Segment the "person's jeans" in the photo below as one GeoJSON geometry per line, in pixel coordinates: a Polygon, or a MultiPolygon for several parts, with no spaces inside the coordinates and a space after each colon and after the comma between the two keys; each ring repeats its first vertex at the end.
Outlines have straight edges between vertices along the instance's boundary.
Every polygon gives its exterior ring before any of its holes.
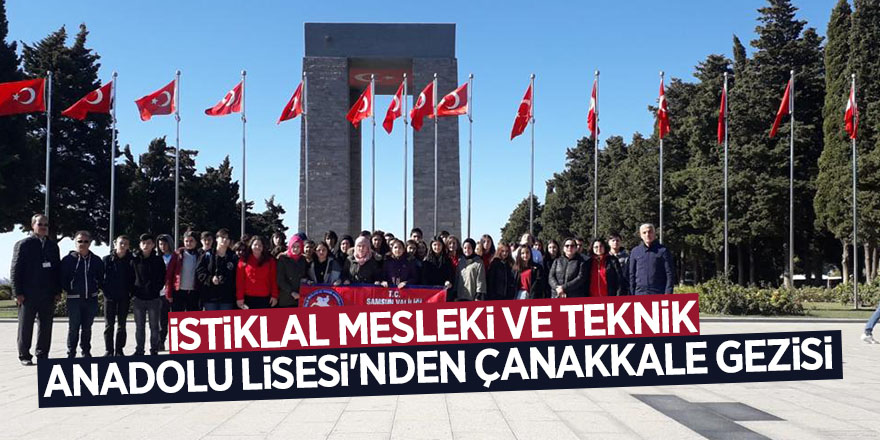
{"type": "Polygon", "coordinates": [[[138,298],[133,298],[133,313],[136,326],[136,331],[135,335],[136,343],[135,355],[144,355],[145,346],[146,328],[147,320],[149,320],[150,332],[150,354],[157,354],[159,350],[159,316],[161,312],[161,298],[157,298],[150,300],[146,300],[138,298]]]}
{"type": "Polygon", "coordinates": [[[126,326],[128,310],[130,305],[130,298],[118,299],[113,299],[105,298],[104,302],[105,322],[104,336],[106,353],[111,355],[124,356],[123,350],[125,346],[127,338],[126,326]],[[116,327],[115,332],[115,345],[114,342],[114,326],[116,327]]]}
{"type": "Polygon", "coordinates": [[[76,347],[79,342],[84,357],[91,357],[91,338],[92,334],[91,330],[94,319],[98,311],[98,301],[96,296],[95,298],[83,299],[77,298],[67,299],[67,305],[69,321],[69,328],[67,341],[68,351],[68,357],[72,358],[76,356],[76,347]]]}
{"type": "Polygon", "coordinates": [[[880,304],[877,308],[867,322],[865,329],[865,333],[872,336],[873,329],[880,320],[880,304]]]}
{"type": "Polygon", "coordinates": [[[33,339],[34,325],[38,318],[39,323],[35,353],[38,360],[47,358],[50,350],[55,304],[53,296],[43,298],[30,296],[18,307],[18,326],[17,341],[20,360],[32,360],[30,350],[33,339]]]}
{"type": "Polygon", "coordinates": [[[270,296],[263,297],[249,296],[246,295],[244,299],[245,304],[251,309],[257,309],[270,308],[270,296]]]}
{"type": "Polygon", "coordinates": [[[163,294],[159,297],[160,301],[159,328],[159,349],[162,350],[164,349],[166,338],[167,340],[168,328],[168,315],[171,309],[170,304],[163,294]]]}
{"type": "Polygon", "coordinates": [[[224,302],[207,301],[203,303],[205,312],[206,311],[231,310],[236,308],[234,303],[224,302]]]}

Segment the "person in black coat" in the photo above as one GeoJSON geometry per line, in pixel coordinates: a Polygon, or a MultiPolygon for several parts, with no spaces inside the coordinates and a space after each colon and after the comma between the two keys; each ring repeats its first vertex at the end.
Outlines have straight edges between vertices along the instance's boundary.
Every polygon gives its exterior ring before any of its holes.
{"type": "Polygon", "coordinates": [[[499,244],[495,250],[494,256],[489,264],[486,281],[487,285],[486,300],[511,300],[515,298],[517,284],[515,278],[513,270],[513,260],[510,254],[510,248],[504,244],[499,244]]]}
{"type": "Polygon", "coordinates": [[[136,342],[135,355],[144,355],[145,345],[146,324],[149,319],[150,333],[150,354],[157,354],[160,348],[159,321],[159,315],[162,309],[160,294],[165,284],[166,267],[163,258],[155,254],[155,238],[149,234],[141,234],[140,239],[140,252],[132,261],[132,266],[135,278],[133,293],[133,313],[136,326],[135,338],[136,342]]]}
{"type": "Polygon", "coordinates": [[[39,324],[35,354],[38,360],[48,358],[50,347],[55,304],[60,298],[61,289],[60,282],[60,252],[56,242],[48,238],[49,226],[49,218],[37,213],[31,218],[32,234],[16,243],[13,252],[10,274],[12,293],[19,308],[17,342],[20,361],[22,365],[34,365],[30,351],[35,320],[39,319],[39,324]]]}
{"type": "Polygon", "coordinates": [[[216,234],[216,250],[208,249],[201,253],[197,262],[196,273],[196,280],[201,303],[206,311],[223,310],[235,310],[236,294],[236,273],[238,262],[237,256],[229,247],[231,243],[227,229],[220,229],[216,234]]]}
{"type": "Polygon", "coordinates": [[[590,284],[588,288],[589,296],[594,297],[625,295],[626,290],[624,286],[627,282],[619,263],[616,257],[608,253],[606,242],[597,238],[592,240],[590,247],[590,259],[588,264],[590,277],[590,284]]]}
{"type": "Polygon", "coordinates": [[[132,258],[129,248],[129,238],[125,235],[120,235],[115,240],[111,253],[103,258],[104,268],[104,279],[103,286],[105,327],[104,331],[105,351],[104,356],[125,356],[123,349],[125,347],[127,336],[126,326],[130,300],[134,285],[134,274],[131,262],[132,258]]]}
{"type": "Polygon", "coordinates": [[[516,285],[517,299],[540,299],[547,289],[543,265],[537,263],[532,260],[532,253],[530,249],[524,246],[520,246],[515,253],[516,257],[513,267],[513,272],[516,285]]]}
{"type": "Polygon", "coordinates": [[[589,280],[589,273],[587,269],[588,264],[577,250],[577,242],[572,238],[568,238],[564,241],[563,248],[563,255],[556,259],[553,264],[550,271],[549,278],[550,287],[554,297],[582,297],[587,296],[587,288],[589,280]]]}
{"type": "Polygon", "coordinates": [[[446,246],[441,239],[438,238],[431,241],[430,250],[422,263],[421,272],[421,284],[429,286],[441,286],[447,290],[447,300],[452,294],[453,281],[455,277],[455,269],[446,254],[446,246]]]}
{"type": "Polygon", "coordinates": [[[67,293],[66,303],[68,314],[68,335],[67,342],[69,359],[75,357],[77,344],[81,347],[83,357],[91,357],[91,330],[94,319],[98,311],[98,293],[102,287],[104,279],[104,269],[102,259],[90,251],[91,237],[89,231],[79,231],[73,236],[76,250],[71,252],[61,260],[62,287],[67,293]]]}

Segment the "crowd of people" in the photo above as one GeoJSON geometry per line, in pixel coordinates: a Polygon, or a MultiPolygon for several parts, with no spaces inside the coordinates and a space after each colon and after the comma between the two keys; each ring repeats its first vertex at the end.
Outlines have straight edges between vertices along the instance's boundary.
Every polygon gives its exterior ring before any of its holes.
{"type": "Polygon", "coordinates": [[[298,306],[302,285],[330,285],[369,284],[387,287],[434,286],[447,290],[447,301],[504,300],[673,293],[675,272],[672,254],[656,240],[654,225],[644,224],[639,228],[640,244],[628,252],[617,234],[587,242],[580,238],[542,241],[525,232],[518,243],[495,242],[489,234],[462,240],[444,231],[426,242],[420,229],[414,228],[406,240],[381,231],[362,231],[356,238],[329,231],[316,241],[299,232],[288,239],[283,232],[276,232],[269,238],[248,235],[233,243],[227,230],[184,233],[180,249],[170,235],[140,234],[135,251],[130,248],[132,240],[124,234],[114,238],[110,254],[101,258],[89,250],[93,240],[88,230],[73,234],[75,249],[61,259],[57,242],[48,238],[49,218],[39,214],[32,216],[32,234],[15,244],[11,272],[12,291],[18,305],[18,351],[22,365],[33,365],[31,351],[34,323],[39,322],[35,354],[38,360],[48,357],[55,306],[64,291],[69,320],[67,357],[76,357],[78,345],[82,356],[91,357],[91,326],[98,312],[98,292],[103,292],[105,356],[123,356],[127,340],[126,323],[131,309],[136,327],[134,355],[146,354],[146,329],[150,329],[149,354],[165,351],[169,311],[224,310],[298,306]]]}

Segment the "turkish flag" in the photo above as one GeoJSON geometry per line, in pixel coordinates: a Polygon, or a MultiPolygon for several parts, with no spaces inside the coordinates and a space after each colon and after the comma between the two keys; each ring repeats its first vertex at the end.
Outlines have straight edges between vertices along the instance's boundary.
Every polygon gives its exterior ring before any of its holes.
{"type": "Polygon", "coordinates": [[[109,114],[115,97],[113,95],[113,82],[112,81],[91,92],[62,112],[61,115],[80,120],[84,120],[89,113],[102,113],[109,114]]]}
{"type": "Polygon", "coordinates": [[[659,94],[659,104],[657,114],[659,138],[663,139],[665,135],[669,132],[668,110],[666,98],[665,99],[664,82],[662,78],[661,79],[659,94]]]}
{"type": "Polygon", "coordinates": [[[597,126],[598,118],[597,93],[597,80],[594,79],[594,82],[592,90],[591,95],[590,105],[588,113],[587,122],[588,127],[591,133],[594,137],[597,135],[598,125],[597,126]]]}
{"type": "Polygon", "coordinates": [[[845,128],[851,139],[856,139],[857,137],[858,121],[859,117],[857,105],[855,97],[855,90],[853,85],[850,93],[845,112],[845,128]]]}
{"type": "Polygon", "coordinates": [[[44,78],[37,79],[0,83],[0,116],[34,112],[45,111],[44,90],[44,78]]]}
{"type": "Polygon", "coordinates": [[[434,99],[434,82],[430,81],[419,95],[415,105],[410,113],[410,118],[412,122],[412,126],[414,130],[419,131],[423,124],[424,117],[434,114],[434,109],[433,105],[434,99]]]}
{"type": "Polygon", "coordinates": [[[283,121],[295,118],[303,113],[302,93],[303,83],[301,82],[284,108],[277,122],[278,125],[283,121]]]}
{"type": "Polygon", "coordinates": [[[162,88],[135,101],[142,121],[149,121],[153,115],[167,115],[173,113],[176,109],[176,94],[175,81],[173,80],[162,88]]]}
{"type": "Polygon", "coordinates": [[[209,116],[221,116],[233,113],[240,113],[242,108],[243,100],[243,92],[244,82],[240,82],[232,89],[216,104],[212,107],[205,110],[205,114],[209,116]]]}
{"type": "Polygon", "coordinates": [[[780,124],[783,116],[790,113],[789,107],[790,97],[791,81],[789,81],[784,92],[783,98],[778,111],[769,135],[770,138],[773,138],[776,134],[780,124]]]}
{"type": "Polygon", "coordinates": [[[515,119],[510,138],[512,140],[523,133],[528,123],[532,116],[532,86],[530,84],[525,93],[518,108],[515,119]]]}
{"type": "Polygon", "coordinates": [[[382,125],[389,135],[393,129],[394,120],[403,115],[402,104],[404,98],[403,96],[404,82],[402,82],[394,96],[390,105],[386,113],[386,115],[382,125]]]}
{"type": "Polygon", "coordinates": [[[468,104],[468,83],[464,84],[442,98],[438,104],[436,113],[438,117],[445,116],[457,116],[467,114],[469,109],[468,104]]]}
{"type": "Polygon", "coordinates": [[[717,131],[717,141],[720,145],[724,142],[725,134],[725,124],[727,116],[726,112],[727,110],[727,92],[726,87],[723,87],[721,97],[720,107],[718,120],[717,131]]]}
{"type": "Polygon", "coordinates": [[[346,117],[356,128],[361,121],[373,115],[373,105],[372,84],[369,84],[356,102],[349,111],[346,117]]]}

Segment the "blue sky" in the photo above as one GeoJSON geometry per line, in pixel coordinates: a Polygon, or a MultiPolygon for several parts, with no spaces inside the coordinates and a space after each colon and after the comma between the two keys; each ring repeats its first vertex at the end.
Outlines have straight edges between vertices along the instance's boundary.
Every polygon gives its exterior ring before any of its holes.
{"type": "MultiPolygon", "coordinates": [[[[172,80],[175,69],[181,69],[181,146],[199,150],[198,167],[215,166],[228,154],[240,177],[241,125],[237,115],[211,119],[202,112],[216,103],[239,79],[241,69],[247,69],[248,161],[248,198],[260,201],[274,194],[288,212],[287,225],[294,229],[298,210],[299,122],[274,123],[301,78],[304,22],[455,23],[460,83],[474,73],[473,235],[489,233],[497,237],[513,206],[528,195],[529,133],[509,142],[513,116],[532,73],[536,73],[535,192],[543,201],[546,180],[564,167],[564,151],[587,132],[585,122],[593,71],[600,69],[600,141],[614,134],[629,139],[634,132],[651,133],[654,121],[646,106],[656,103],[659,70],[666,70],[667,84],[672,76],[690,81],[693,66],[713,52],[731,56],[732,34],[736,34],[746,43],[754,37],[757,10],[765,1],[679,1],[505,2],[457,1],[372,4],[350,1],[309,2],[167,1],[134,2],[106,1],[7,0],[10,39],[33,43],[65,24],[72,36],[83,21],[90,30],[88,45],[101,56],[101,80],[108,81],[113,70],[118,71],[118,124],[120,145],[129,144],[136,155],[143,152],[151,139],[166,134],[173,143],[174,122],[171,116],[140,122],[133,101],[172,80]]],[[[377,227],[401,234],[401,176],[402,136],[398,126],[390,136],[379,127],[376,131],[377,165],[377,227]]],[[[833,1],[800,1],[798,16],[824,36],[833,1]]],[[[363,223],[369,227],[369,130],[363,132],[363,223]]],[[[7,276],[12,245],[22,233],[0,234],[0,277],[7,276]]],[[[461,120],[462,226],[466,214],[467,124],[461,120]]],[[[391,96],[377,97],[377,119],[383,117],[391,96]]]]}

